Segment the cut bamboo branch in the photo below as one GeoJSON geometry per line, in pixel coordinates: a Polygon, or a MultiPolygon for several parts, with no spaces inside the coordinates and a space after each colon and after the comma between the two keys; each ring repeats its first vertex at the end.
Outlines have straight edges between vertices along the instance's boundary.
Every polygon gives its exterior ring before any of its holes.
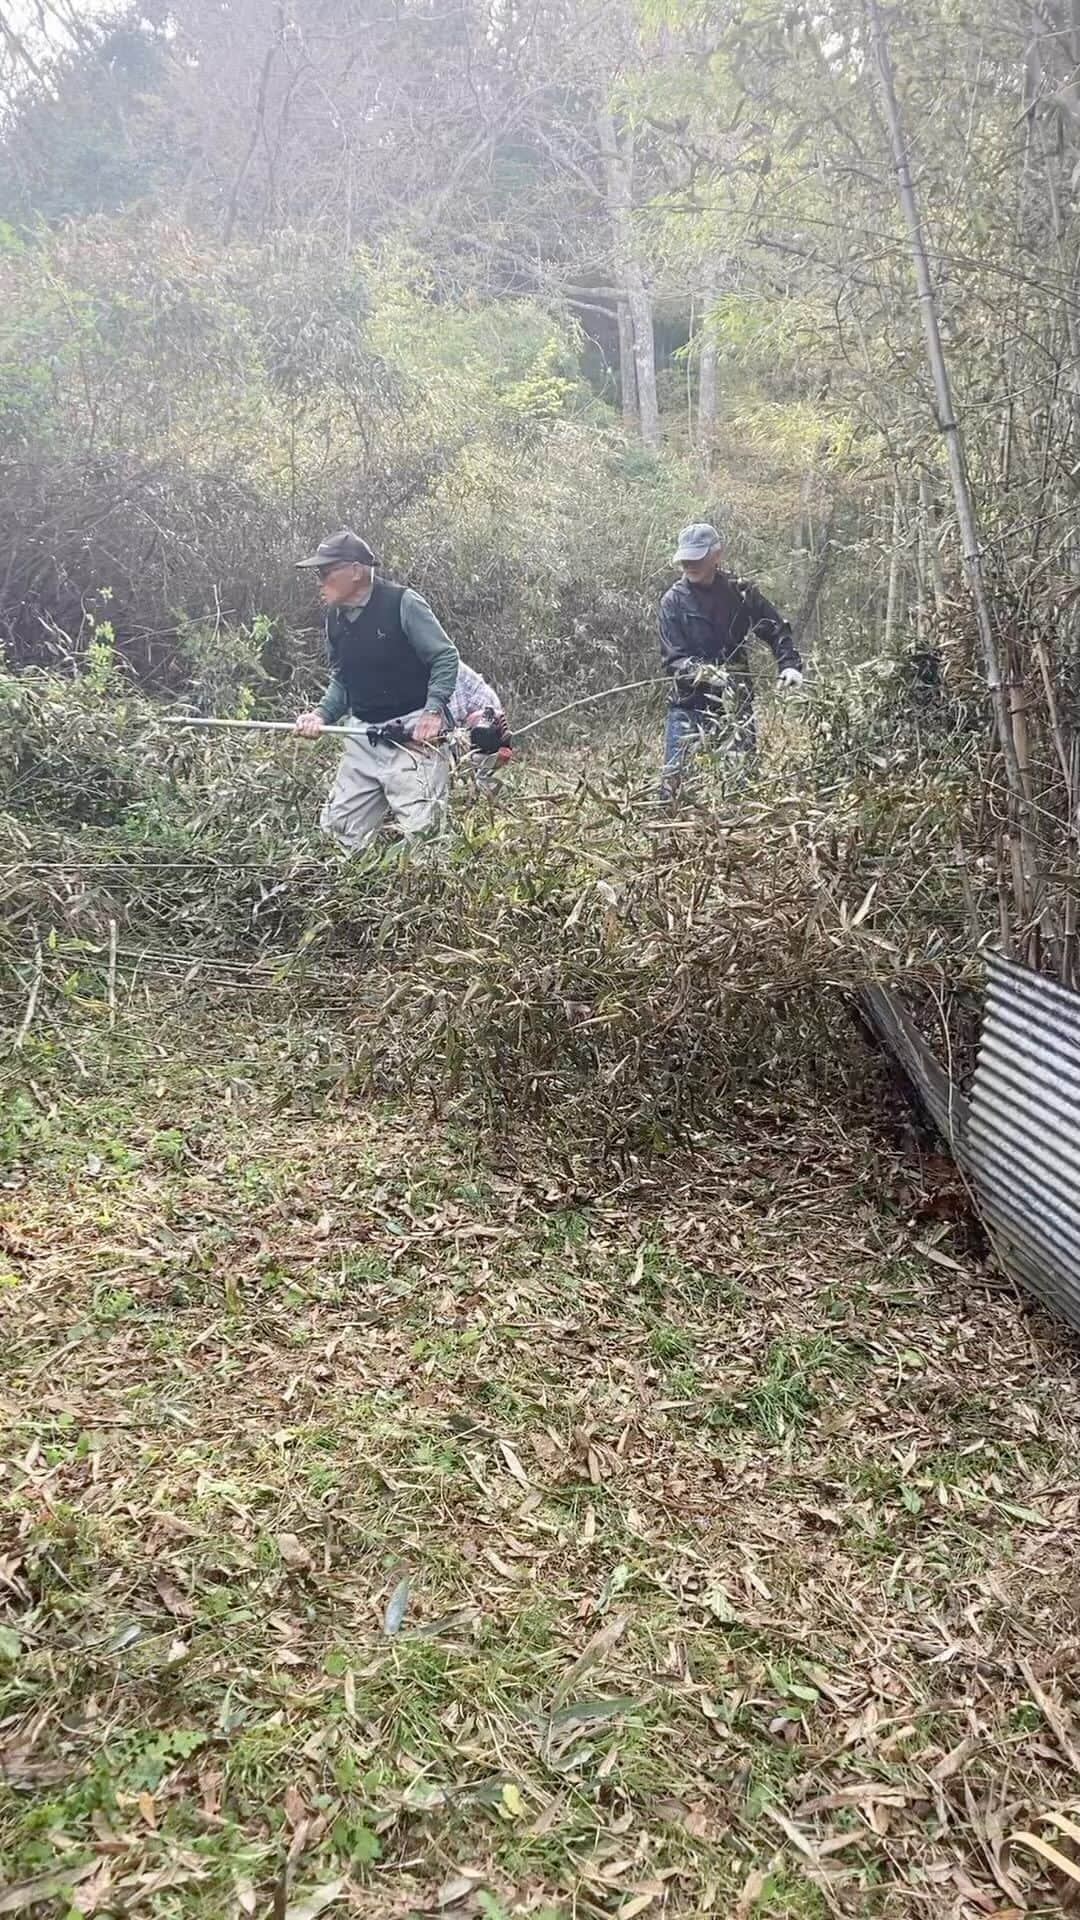
{"type": "Polygon", "coordinates": [[[1043,683],[1051,734],[1065,783],[1067,792],[1071,795],[1073,781],[1071,758],[1066,745],[1048,657],[1045,645],[1041,638],[1036,637],[1033,643],[1033,649],[1043,683]]]}
{"type": "Polygon", "coordinates": [[[44,977],[44,960],[41,940],[37,937],[35,947],[33,976],[26,1006],[14,1043],[14,1051],[21,1051],[33,1022],[44,977]]]}
{"type": "Polygon", "coordinates": [[[107,984],[107,1002],[110,1028],[114,1028],[116,1020],[117,983],[118,928],[115,918],[109,918],[109,950],[107,984]]]}

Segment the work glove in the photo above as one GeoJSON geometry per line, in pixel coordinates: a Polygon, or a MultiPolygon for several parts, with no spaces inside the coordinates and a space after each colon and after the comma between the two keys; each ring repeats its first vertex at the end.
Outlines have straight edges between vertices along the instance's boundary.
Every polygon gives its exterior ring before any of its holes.
{"type": "Polygon", "coordinates": [[[788,666],[781,669],[778,676],[778,684],[781,689],[795,690],[803,685],[803,675],[801,669],[793,666],[788,666]]]}

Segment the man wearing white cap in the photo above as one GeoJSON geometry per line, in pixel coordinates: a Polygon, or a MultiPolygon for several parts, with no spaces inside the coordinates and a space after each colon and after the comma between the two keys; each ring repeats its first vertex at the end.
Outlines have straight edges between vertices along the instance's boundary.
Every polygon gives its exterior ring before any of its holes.
{"type": "Polygon", "coordinates": [[[697,523],[681,530],[674,559],[682,575],[663,596],[659,615],[661,663],[672,678],[672,692],[665,733],[663,796],[673,797],[688,763],[705,746],[726,746],[732,751],[749,757],[756,748],[753,696],[746,642],[751,634],[761,638],[775,656],[780,686],[793,689],[802,683],[802,665],[789,625],[753,583],[726,573],[721,567],[722,543],[718,530],[709,523],[697,523]]]}

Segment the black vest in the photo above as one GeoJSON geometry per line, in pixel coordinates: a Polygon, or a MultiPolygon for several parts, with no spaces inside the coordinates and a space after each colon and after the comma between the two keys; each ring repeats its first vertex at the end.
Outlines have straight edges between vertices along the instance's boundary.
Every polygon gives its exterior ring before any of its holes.
{"type": "Polygon", "coordinates": [[[427,702],[430,668],[416,655],[406,635],[400,610],[405,587],[376,578],[369,601],[351,620],[342,609],[332,609],[327,615],[327,640],[332,670],[344,682],[353,716],[378,725],[423,709],[427,702]]]}

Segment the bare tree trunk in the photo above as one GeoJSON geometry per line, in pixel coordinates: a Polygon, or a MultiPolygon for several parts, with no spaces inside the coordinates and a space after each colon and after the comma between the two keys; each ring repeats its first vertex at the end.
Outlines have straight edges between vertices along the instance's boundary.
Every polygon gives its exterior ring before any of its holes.
{"type": "Polygon", "coordinates": [[[713,311],[717,295],[717,275],[714,269],[708,276],[702,293],[703,309],[699,370],[697,424],[697,439],[699,448],[706,459],[711,451],[715,433],[717,406],[717,340],[713,311]]]}
{"type": "Polygon", "coordinates": [[[660,429],[655,372],[655,351],[652,327],[651,305],[640,269],[635,266],[630,283],[630,305],[634,329],[634,353],[640,430],[643,443],[653,454],[660,451],[660,429]]]}
{"type": "Polygon", "coordinates": [[[964,568],[971,595],[1005,773],[1020,828],[1023,873],[1027,886],[1018,890],[1017,908],[1021,918],[1026,918],[1036,897],[1040,918],[1046,914],[1045,885],[1019,758],[1009,697],[983,573],[979,533],[952,396],[950,378],[941,337],[936,298],[897,100],[890,56],[878,0],[865,0],[872,52],[878,73],[881,103],[888,130],[897,181],[898,197],[905,221],[921,310],[926,349],[935,391],[938,426],[945,443],[962,547],[964,568]]]}
{"type": "Polygon", "coordinates": [[[815,547],[812,516],[812,496],[814,480],[814,470],[810,465],[804,471],[800,485],[800,503],[799,516],[795,531],[795,547],[802,554],[812,555],[815,547]]]}
{"type": "MultiPolygon", "coordinates": [[[[1024,100],[1033,143],[1038,142],[1062,291],[1061,305],[1062,319],[1068,343],[1068,365],[1058,367],[1068,398],[1069,446],[1058,451],[1058,463],[1072,467],[1080,434],[1080,317],[1077,312],[1077,294],[1080,260],[1069,258],[1066,248],[1067,225],[1062,212],[1062,194],[1070,195],[1072,167],[1076,151],[1075,128],[1073,140],[1047,141],[1044,123],[1039,113],[1038,94],[1024,100]]],[[[1074,576],[1080,574],[1080,542],[1073,530],[1066,549],[1069,569],[1074,576]]],[[[1070,40],[1076,38],[1067,34],[1057,37],[1057,60],[1071,61],[1070,40]]],[[[1074,521],[1070,501],[1062,501],[1057,488],[1062,524],[1067,527],[1074,521]]],[[[1038,47],[1040,28],[1038,8],[1033,9],[1033,46],[1038,47]]],[[[1072,9],[1074,23],[1080,18],[1075,0],[1072,9]]]]}
{"type": "MultiPolygon", "coordinates": [[[[835,519],[835,503],[829,509],[813,560],[802,602],[793,621],[793,632],[796,643],[801,649],[813,622],[818,622],[820,600],[832,563],[835,551],[832,535],[835,519]]],[[[817,629],[820,640],[820,624],[817,629]]]]}
{"type": "Polygon", "coordinates": [[[272,42],[266,53],[260,75],[257,91],[254,123],[250,138],[232,187],[223,230],[223,244],[227,247],[231,241],[238,214],[241,189],[261,135],[265,112],[268,87],[276,49],[272,42]]]}
{"type": "Polygon", "coordinates": [[[604,106],[597,111],[598,138],[604,162],[609,216],[611,220],[619,282],[625,291],[632,333],[639,423],[642,441],[652,453],[660,452],[660,428],[656,388],[655,357],[651,305],[633,229],[632,152],[620,145],[612,113],[604,106]]]}
{"type": "Polygon", "coordinates": [[[635,364],[633,326],[628,305],[625,300],[620,299],[617,307],[621,406],[624,423],[629,427],[636,429],[638,424],[637,384],[635,364]]]}

